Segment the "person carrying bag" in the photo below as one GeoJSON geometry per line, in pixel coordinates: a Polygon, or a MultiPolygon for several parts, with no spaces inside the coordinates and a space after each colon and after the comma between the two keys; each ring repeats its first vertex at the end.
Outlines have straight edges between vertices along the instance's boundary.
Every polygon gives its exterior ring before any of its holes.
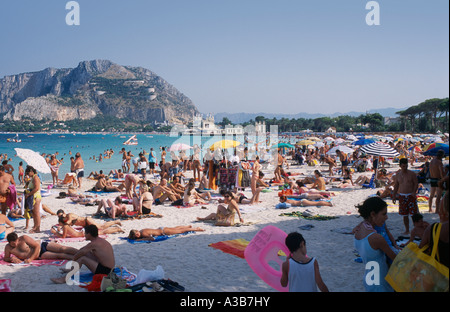
{"type": "Polygon", "coordinates": [[[432,243],[421,248],[414,242],[409,243],[396,257],[391,266],[385,278],[388,283],[392,286],[395,291],[400,292],[449,292],[449,268],[439,262],[439,257],[438,246],[442,223],[436,223],[431,227],[432,243]],[[431,247],[430,253],[425,252],[431,247]]]}

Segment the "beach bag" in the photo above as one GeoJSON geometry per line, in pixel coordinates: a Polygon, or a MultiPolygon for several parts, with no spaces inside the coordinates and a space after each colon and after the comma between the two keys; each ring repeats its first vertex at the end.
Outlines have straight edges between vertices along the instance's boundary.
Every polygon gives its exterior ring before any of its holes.
{"type": "Polygon", "coordinates": [[[395,291],[400,292],[449,292],[449,269],[439,262],[438,245],[441,228],[441,224],[439,223],[432,227],[433,246],[430,255],[424,252],[430,247],[427,245],[420,249],[416,243],[412,242],[407,245],[395,258],[385,278],[388,283],[392,286],[395,291]]]}
{"type": "MultiPolygon", "coordinates": [[[[115,273],[113,269],[107,276],[103,277],[100,288],[103,292],[111,289],[112,286],[112,290],[116,290],[123,289],[127,287],[127,281],[115,273]]],[[[121,272],[121,276],[122,274],[122,268],[120,268],[121,272]]]]}

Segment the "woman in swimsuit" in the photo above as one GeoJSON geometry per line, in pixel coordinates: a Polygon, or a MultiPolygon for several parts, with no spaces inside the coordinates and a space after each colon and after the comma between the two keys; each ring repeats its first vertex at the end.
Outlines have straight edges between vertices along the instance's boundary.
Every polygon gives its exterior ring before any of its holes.
{"type": "Polygon", "coordinates": [[[101,208],[104,208],[107,215],[113,219],[114,219],[119,216],[126,215],[127,213],[127,208],[125,204],[122,204],[122,200],[121,200],[120,196],[116,197],[113,203],[110,199],[102,199],[99,203],[98,209],[96,213],[96,214],[100,214],[101,208]]]}
{"type": "MultiPolygon", "coordinates": [[[[71,224],[67,223],[66,218],[62,216],[60,217],[59,218],[59,226],[53,226],[51,229],[51,233],[52,233],[56,236],[62,238],[70,238],[85,237],[84,228],[80,229],[82,230],[77,230],[73,228],[71,224]]],[[[101,236],[102,235],[117,233],[124,233],[124,231],[119,227],[109,227],[105,229],[98,228],[98,232],[101,236]]]]}
{"type": "MultiPolygon", "coordinates": [[[[27,189],[25,192],[25,203],[29,197],[33,197],[32,214],[34,222],[34,226],[30,231],[30,233],[39,233],[40,231],[41,216],[40,212],[41,198],[41,187],[40,189],[41,182],[34,168],[28,165],[24,173],[31,179],[28,184],[27,189]]],[[[26,207],[26,214],[29,210],[28,215],[30,209],[26,207]]]]}
{"type": "Polygon", "coordinates": [[[259,156],[256,156],[256,158],[252,168],[251,187],[252,195],[253,195],[252,199],[252,203],[260,201],[259,200],[259,194],[257,186],[257,182],[259,178],[259,173],[261,169],[261,166],[259,162],[259,156]]]}
{"type": "Polygon", "coordinates": [[[149,186],[145,183],[141,183],[140,181],[140,194],[139,198],[135,197],[133,197],[133,207],[134,211],[138,211],[138,215],[146,214],[150,214],[151,212],[152,204],[154,200],[152,194],[149,190],[149,186]]]}
{"type": "Polygon", "coordinates": [[[14,232],[15,226],[14,228],[14,224],[5,216],[6,215],[0,214],[0,241],[6,238],[6,237],[9,233],[14,232]]]}
{"type": "Polygon", "coordinates": [[[226,207],[223,205],[219,205],[216,212],[202,218],[197,216],[197,221],[201,221],[216,220],[215,225],[224,226],[230,226],[234,225],[234,220],[236,212],[239,217],[240,222],[243,224],[244,220],[239,210],[238,204],[236,202],[233,198],[233,194],[229,191],[226,191],[224,195],[224,203],[229,205],[226,207]]]}
{"type": "Polygon", "coordinates": [[[200,204],[204,204],[206,203],[205,198],[208,200],[212,199],[209,192],[203,193],[200,196],[195,189],[195,181],[192,177],[189,181],[183,196],[183,205],[186,206],[192,206],[196,204],[196,203],[200,204]]]}
{"type": "Polygon", "coordinates": [[[57,185],[58,183],[58,173],[59,167],[61,164],[61,162],[57,159],[56,159],[55,155],[51,155],[51,157],[48,164],[51,170],[52,179],[53,181],[53,185],[57,185]]]}
{"type": "Polygon", "coordinates": [[[73,213],[69,213],[67,214],[61,209],[56,212],[58,218],[64,217],[63,218],[64,223],[74,226],[83,227],[83,228],[87,226],[92,224],[96,226],[100,230],[104,230],[112,226],[116,225],[121,226],[121,222],[117,220],[105,222],[106,223],[100,224],[96,223],[91,217],[80,217],[73,213]]]}
{"type": "Polygon", "coordinates": [[[162,227],[155,229],[148,228],[140,230],[131,230],[129,234],[128,238],[132,240],[154,240],[156,235],[157,236],[172,235],[181,234],[192,231],[206,231],[201,228],[195,228],[190,225],[188,226],[165,227],[162,227]]]}

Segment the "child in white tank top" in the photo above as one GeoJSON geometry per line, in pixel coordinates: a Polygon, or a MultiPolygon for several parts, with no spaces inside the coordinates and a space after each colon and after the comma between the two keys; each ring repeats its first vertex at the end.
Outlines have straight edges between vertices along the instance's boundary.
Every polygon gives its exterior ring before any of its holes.
{"type": "Polygon", "coordinates": [[[301,233],[293,232],[286,237],[285,243],[290,251],[290,254],[282,266],[282,276],[280,281],[282,286],[286,288],[289,283],[289,292],[317,292],[319,288],[321,292],[328,292],[328,289],[321,277],[317,260],[315,258],[308,257],[306,253],[306,243],[301,233]]]}

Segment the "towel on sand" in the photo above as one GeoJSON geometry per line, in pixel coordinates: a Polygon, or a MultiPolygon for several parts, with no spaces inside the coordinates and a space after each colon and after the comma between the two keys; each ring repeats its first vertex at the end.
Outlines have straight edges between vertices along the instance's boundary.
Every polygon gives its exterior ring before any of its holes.
{"type": "Polygon", "coordinates": [[[235,239],[233,240],[223,241],[215,243],[209,244],[208,246],[222,251],[223,252],[234,255],[243,259],[245,259],[244,253],[245,249],[249,243],[250,242],[244,239],[235,239]]]}
{"type": "Polygon", "coordinates": [[[308,220],[323,221],[330,220],[338,218],[337,216],[332,216],[316,215],[312,215],[308,213],[299,211],[294,212],[284,213],[283,213],[278,216],[282,216],[299,217],[308,220]]]}
{"type": "Polygon", "coordinates": [[[4,252],[0,253],[0,265],[4,265],[21,266],[34,266],[51,265],[55,265],[59,266],[63,265],[68,261],[66,260],[49,259],[39,260],[34,260],[30,263],[26,263],[22,262],[18,264],[16,264],[4,261],[4,252]]]}
{"type": "Polygon", "coordinates": [[[132,244],[147,243],[163,241],[168,239],[182,235],[186,235],[188,234],[195,233],[195,231],[191,231],[184,233],[180,234],[168,235],[163,235],[155,237],[154,236],[155,240],[134,240],[130,239],[127,237],[122,237],[119,239],[126,240],[132,244]]]}
{"type": "MultiPolygon", "coordinates": [[[[113,269],[117,276],[121,277],[127,281],[127,285],[132,285],[136,279],[137,275],[131,272],[125,267],[117,267],[113,269]]],[[[92,272],[81,272],[79,275],[79,286],[85,288],[89,286],[93,279],[94,275],[92,272]]],[[[72,280],[76,279],[76,275],[72,275],[72,280]]]]}

